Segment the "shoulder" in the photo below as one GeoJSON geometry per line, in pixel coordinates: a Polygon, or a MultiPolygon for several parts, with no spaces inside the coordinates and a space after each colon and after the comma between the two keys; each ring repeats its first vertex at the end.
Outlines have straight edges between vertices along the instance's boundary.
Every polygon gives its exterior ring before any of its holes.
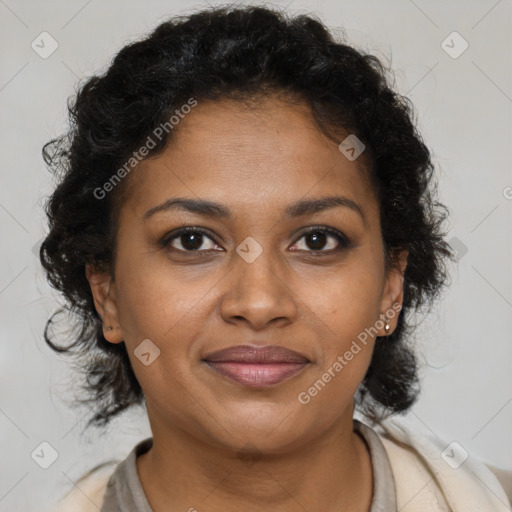
{"type": "Polygon", "coordinates": [[[73,487],[58,503],[56,507],[52,512],[98,512],[101,508],[109,480],[118,464],[119,461],[110,461],[94,468],[78,480],[73,483],[73,487]]]}
{"type": "Polygon", "coordinates": [[[96,512],[110,510],[119,505],[118,499],[129,499],[123,494],[140,485],[137,473],[136,462],[136,457],[149,449],[152,444],[152,436],[138,442],[123,460],[111,460],[95,467],[75,482],[69,492],[58,502],[57,507],[51,512],[96,512]]]}
{"type": "Polygon", "coordinates": [[[446,442],[425,431],[420,431],[404,418],[385,419],[378,427],[373,427],[381,440],[388,455],[396,486],[398,509],[406,512],[410,510],[419,511],[448,510],[470,512],[506,512],[510,511],[512,471],[494,469],[496,473],[480,461],[475,459],[457,442],[446,442]],[[508,487],[501,482],[508,482],[508,487]]]}
{"type": "Polygon", "coordinates": [[[495,467],[489,464],[485,464],[492,472],[496,477],[500,483],[508,497],[509,501],[510,501],[512,505],[512,470],[507,470],[500,468],[495,467]]]}

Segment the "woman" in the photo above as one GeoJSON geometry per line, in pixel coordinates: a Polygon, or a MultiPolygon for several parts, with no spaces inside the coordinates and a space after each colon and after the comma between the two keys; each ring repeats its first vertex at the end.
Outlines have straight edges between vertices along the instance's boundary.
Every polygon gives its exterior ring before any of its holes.
{"type": "Polygon", "coordinates": [[[62,501],[60,510],[143,511],[206,510],[290,511],[509,510],[504,488],[483,464],[465,458],[459,447],[420,438],[391,417],[410,408],[418,393],[417,367],[407,339],[412,331],[409,314],[436,299],[447,279],[445,263],[452,255],[441,228],[447,208],[435,201],[430,154],[412,122],[412,109],[407,99],[392,91],[380,61],[332,39],[324,25],[308,16],[289,17],[263,7],[212,9],[162,23],[148,38],[124,47],[103,76],[94,76],[81,88],[71,108],[71,132],[44,147],[47,164],[62,172],[61,181],[47,204],[50,231],[41,248],[41,259],[50,283],[67,297],[68,308],[78,315],[80,331],[70,348],[54,344],[48,323],[45,337],[54,350],[77,352],[87,373],[88,399],[98,410],[89,423],[102,426],[133,403],[145,405],[153,436],[137,444],[125,460],[91,471],[62,501]],[[366,423],[354,418],[356,405],[366,423]]]}

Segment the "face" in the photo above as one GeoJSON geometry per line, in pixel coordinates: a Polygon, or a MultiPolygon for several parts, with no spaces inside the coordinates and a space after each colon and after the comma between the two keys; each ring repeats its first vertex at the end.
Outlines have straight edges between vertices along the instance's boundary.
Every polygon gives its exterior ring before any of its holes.
{"type": "MultiPolygon", "coordinates": [[[[104,334],[113,344],[124,341],[135,372],[145,394],[151,427],[181,430],[215,446],[237,449],[249,442],[268,452],[280,452],[304,445],[339,422],[352,417],[353,397],[367,370],[376,336],[385,336],[382,317],[402,302],[402,272],[385,269],[378,205],[361,157],[351,161],[320,132],[305,104],[294,105],[267,96],[255,110],[229,100],[199,103],[180,123],[167,149],[156,158],[142,161],[128,178],[128,195],[120,210],[114,277],[87,269],[97,309],[105,325],[115,326],[104,334]],[[239,345],[278,346],[292,350],[307,361],[289,373],[290,363],[257,372],[267,382],[242,383],[216,371],[205,359],[212,352],[239,345]],[[216,208],[194,207],[192,202],[171,205],[169,201],[178,198],[219,203],[216,208]],[[310,201],[338,196],[338,200],[315,204],[310,201]],[[277,381],[267,380],[271,372],[277,373],[277,381]]],[[[237,372],[247,376],[247,365],[239,365],[237,372]]],[[[389,319],[392,333],[398,315],[389,319]]]]}

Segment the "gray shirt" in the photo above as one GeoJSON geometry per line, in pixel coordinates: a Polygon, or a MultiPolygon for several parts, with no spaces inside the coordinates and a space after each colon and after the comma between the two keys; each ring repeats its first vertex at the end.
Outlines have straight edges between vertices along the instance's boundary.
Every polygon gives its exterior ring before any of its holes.
{"type": "MultiPolygon", "coordinates": [[[[153,512],[147,500],[137,472],[136,457],[148,451],[152,445],[153,439],[150,437],[138,443],[124,460],[117,465],[109,480],[101,509],[101,512],[153,512]]],[[[384,447],[377,434],[369,427],[354,418],[354,431],[360,434],[368,446],[373,470],[373,497],[370,512],[396,512],[396,504],[395,485],[388,457],[384,447]]]]}

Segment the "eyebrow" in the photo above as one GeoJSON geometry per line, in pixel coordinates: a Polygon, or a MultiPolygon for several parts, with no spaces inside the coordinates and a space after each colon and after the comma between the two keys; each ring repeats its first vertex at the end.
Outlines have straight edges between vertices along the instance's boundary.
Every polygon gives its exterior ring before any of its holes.
{"type": "MultiPolygon", "coordinates": [[[[156,206],[148,210],[143,217],[144,221],[157,213],[171,211],[182,210],[201,215],[210,217],[226,219],[232,219],[233,215],[229,208],[220,203],[204,199],[198,199],[177,197],[171,198],[156,206]]],[[[366,226],[367,220],[363,209],[354,201],[346,197],[338,195],[333,195],[319,198],[302,199],[286,207],[284,214],[286,218],[296,218],[321,212],[337,207],[343,207],[348,208],[359,214],[366,226]]]]}

